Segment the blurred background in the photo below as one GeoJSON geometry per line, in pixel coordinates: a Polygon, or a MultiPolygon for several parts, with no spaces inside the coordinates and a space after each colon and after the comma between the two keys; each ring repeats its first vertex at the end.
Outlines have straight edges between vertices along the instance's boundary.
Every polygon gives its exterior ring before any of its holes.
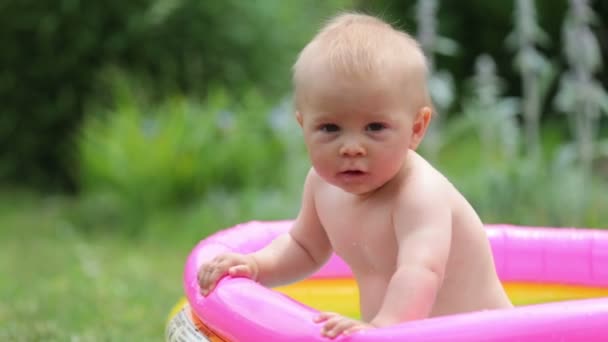
{"type": "Polygon", "coordinates": [[[380,16],[418,38],[430,60],[430,86],[438,115],[420,151],[459,188],[479,212],[484,222],[564,227],[608,228],[608,131],[605,118],[608,113],[608,23],[608,2],[596,0],[407,1],[403,0],[213,1],[188,0],[0,1],[0,183],[0,341],[56,341],[162,340],[166,316],[182,294],[181,273],[185,258],[196,243],[210,233],[247,220],[293,219],[298,209],[302,182],[309,165],[299,129],[292,113],[290,70],[297,53],[326,19],[342,10],[357,10],[380,16]]]}

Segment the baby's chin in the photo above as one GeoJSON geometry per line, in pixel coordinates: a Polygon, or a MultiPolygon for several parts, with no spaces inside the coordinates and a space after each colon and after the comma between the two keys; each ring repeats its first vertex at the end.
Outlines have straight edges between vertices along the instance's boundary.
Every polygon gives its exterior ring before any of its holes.
{"type": "Polygon", "coordinates": [[[370,194],[381,188],[381,185],[376,184],[377,182],[370,173],[366,172],[358,173],[335,173],[327,174],[316,169],[317,173],[325,182],[342,190],[347,193],[358,196],[365,196],[370,194]]]}
{"type": "Polygon", "coordinates": [[[352,183],[354,182],[348,183],[337,181],[331,182],[331,184],[350,194],[358,196],[365,196],[369,195],[373,193],[381,187],[377,186],[370,182],[352,183]]]}

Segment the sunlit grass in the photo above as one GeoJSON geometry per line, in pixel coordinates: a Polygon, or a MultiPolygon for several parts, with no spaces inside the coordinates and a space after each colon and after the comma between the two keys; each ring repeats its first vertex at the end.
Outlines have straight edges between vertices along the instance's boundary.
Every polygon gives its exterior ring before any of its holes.
{"type": "Polygon", "coordinates": [[[183,295],[182,284],[182,270],[187,255],[198,241],[216,230],[249,220],[282,219],[293,217],[297,203],[284,194],[243,191],[237,195],[217,194],[181,210],[152,213],[140,224],[144,225],[137,236],[132,234],[133,228],[124,229],[124,225],[137,223],[133,221],[122,222],[108,214],[109,209],[99,207],[97,216],[91,206],[105,202],[88,202],[84,200],[0,191],[0,341],[135,341],[162,340],[167,317],[171,309],[183,295]]]}
{"type": "Polygon", "coordinates": [[[126,341],[159,340],[164,330],[164,321],[171,307],[182,294],[181,273],[184,259],[192,246],[176,244],[174,240],[150,239],[133,240],[122,237],[118,234],[87,236],[63,219],[64,212],[69,206],[64,201],[51,199],[46,201],[22,202],[23,206],[9,208],[3,205],[0,211],[0,341],[65,341],[74,340],[97,341],[126,341]]]}

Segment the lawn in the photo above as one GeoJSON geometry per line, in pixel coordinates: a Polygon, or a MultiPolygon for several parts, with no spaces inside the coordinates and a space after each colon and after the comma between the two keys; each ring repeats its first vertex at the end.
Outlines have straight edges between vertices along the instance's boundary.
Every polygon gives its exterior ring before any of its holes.
{"type": "Polygon", "coordinates": [[[148,234],[144,237],[131,237],[115,232],[109,233],[98,230],[93,233],[85,233],[82,227],[75,227],[68,218],[73,207],[71,201],[61,198],[38,198],[34,196],[11,196],[1,195],[0,207],[0,341],[131,341],[162,340],[166,316],[182,294],[181,274],[183,262],[196,240],[168,237],[169,232],[148,234]]]}

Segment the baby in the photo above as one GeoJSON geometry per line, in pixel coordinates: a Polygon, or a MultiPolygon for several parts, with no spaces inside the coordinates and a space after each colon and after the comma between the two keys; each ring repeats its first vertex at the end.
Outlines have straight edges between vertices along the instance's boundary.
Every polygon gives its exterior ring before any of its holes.
{"type": "Polygon", "coordinates": [[[305,278],[320,268],[334,251],[348,264],[359,287],[362,321],[356,320],[333,313],[322,313],[314,320],[322,324],[321,333],[330,338],[368,328],[388,326],[411,320],[482,310],[512,307],[497,276],[489,243],[480,218],[467,201],[442,174],[415,152],[427,129],[433,112],[426,85],[426,68],[424,55],[414,39],[379,19],[361,14],[341,14],[330,21],[302,51],[294,67],[296,117],[302,129],[312,166],[304,182],[301,209],[289,232],[277,238],[263,249],[248,255],[230,253],[218,256],[200,267],[198,278],[202,294],[207,296],[222,276],[248,277],[271,288],[305,278]]]}

